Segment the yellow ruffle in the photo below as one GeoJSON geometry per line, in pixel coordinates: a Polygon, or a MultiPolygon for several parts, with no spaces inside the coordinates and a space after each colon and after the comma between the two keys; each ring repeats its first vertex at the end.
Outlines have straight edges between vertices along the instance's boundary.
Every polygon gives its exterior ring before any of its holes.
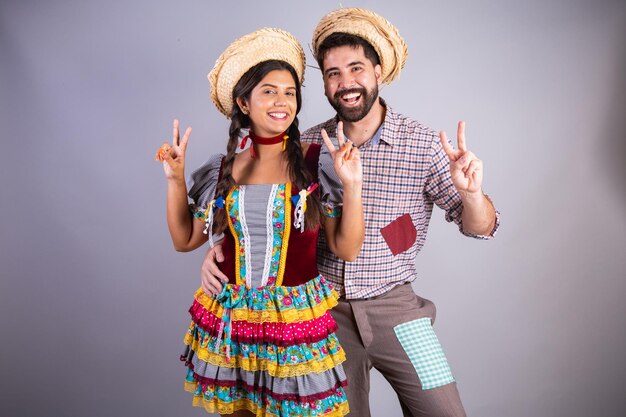
{"type": "MultiPolygon", "coordinates": [[[[333,289],[332,296],[323,299],[317,304],[307,309],[298,310],[295,307],[279,311],[275,310],[262,310],[254,311],[247,308],[236,308],[231,311],[231,320],[244,321],[258,323],[269,322],[288,323],[292,323],[311,320],[322,316],[327,311],[335,307],[338,303],[339,294],[333,289]]],[[[206,295],[201,288],[196,291],[194,296],[197,301],[201,303],[204,308],[218,318],[222,317],[224,309],[220,302],[206,295]]]]}
{"type": "MultiPolygon", "coordinates": [[[[256,417],[280,417],[263,408],[258,407],[257,404],[247,399],[237,400],[230,403],[226,403],[214,397],[213,399],[208,401],[202,396],[194,396],[192,406],[204,408],[208,413],[231,414],[240,410],[248,410],[256,415],[256,417]]],[[[349,413],[349,407],[347,401],[336,405],[339,407],[327,413],[319,416],[321,417],[342,417],[349,413]]],[[[185,382],[185,390],[189,392],[195,393],[198,384],[185,382]]]]}
{"type": "Polygon", "coordinates": [[[306,362],[295,364],[287,364],[281,365],[273,361],[267,359],[253,358],[248,358],[237,356],[231,356],[229,361],[226,361],[223,354],[218,354],[200,346],[200,342],[187,333],[183,342],[195,351],[198,358],[203,361],[213,365],[228,368],[240,368],[247,371],[267,371],[271,376],[283,378],[324,372],[337,366],[345,361],[346,357],[343,349],[333,354],[329,354],[321,359],[312,359],[306,362]]]}

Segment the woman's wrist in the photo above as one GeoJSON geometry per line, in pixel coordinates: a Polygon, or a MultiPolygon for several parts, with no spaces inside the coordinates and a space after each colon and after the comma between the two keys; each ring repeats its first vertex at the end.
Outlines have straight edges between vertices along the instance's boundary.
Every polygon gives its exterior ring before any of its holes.
{"type": "Polygon", "coordinates": [[[177,186],[182,186],[180,185],[186,186],[184,175],[182,176],[176,176],[168,177],[167,179],[168,185],[177,186]]]}

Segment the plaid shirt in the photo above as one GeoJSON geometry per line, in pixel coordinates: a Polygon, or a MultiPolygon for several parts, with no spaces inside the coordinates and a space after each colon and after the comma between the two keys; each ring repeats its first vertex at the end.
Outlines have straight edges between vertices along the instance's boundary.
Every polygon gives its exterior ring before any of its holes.
{"type": "MultiPolygon", "coordinates": [[[[493,237],[499,225],[499,213],[496,212],[496,224],[489,236],[478,236],[465,233],[462,228],[461,215],[463,207],[461,199],[453,185],[450,177],[448,157],[443,150],[437,133],[415,121],[395,112],[381,100],[387,111],[384,122],[373,138],[359,147],[363,168],[363,190],[362,194],[365,220],[365,238],[360,254],[354,262],[346,262],[338,258],[328,249],[323,231],[318,242],[318,265],[321,273],[332,283],[342,296],[348,299],[363,299],[383,294],[398,285],[416,280],[417,274],[415,260],[425,241],[434,203],[445,211],[447,222],[455,221],[463,234],[479,239],[488,239],[493,237]],[[415,230],[411,230],[411,222],[415,230]]],[[[333,118],[304,132],[300,138],[305,142],[322,143],[320,131],[323,127],[331,135],[336,131],[337,119],[333,118]]]]}

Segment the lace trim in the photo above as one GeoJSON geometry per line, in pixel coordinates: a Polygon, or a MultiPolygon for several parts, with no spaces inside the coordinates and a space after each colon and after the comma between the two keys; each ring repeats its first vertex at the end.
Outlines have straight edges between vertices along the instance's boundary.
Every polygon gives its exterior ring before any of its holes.
{"type": "Polygon", "coordinates": [[[313,373],[321,373],[334,368],[344,362],[346,358],[343,348],[335,353],[330,353],[322,359],[314,359],[296,364],[285,364],[281,365],[269,359],[253,358],[247,358],[239,356],[230,356],[228,362],[224,355],[213,352],[204,347],[199,346],[200,342],[191,335],[187,334],[184,341],[196,354],[199,359],[210,364],[226,368],[239,368],[249,372],[260,371],[265,371],[272,376],[282,378],[307,375],[313,373]]]}
{"type": "MultiPolygon", "coordinates": [[[[240,410],[247,410],[252,412],[258,417],[281,417],[259,406],[254,402],[247,399],[237,400],[231,403],[226,403],[216,398],[210,400],[206,400],[201,396],[194,396],[193,402],[193,406],[203,408],[209,413],[230,414],[240,410]]],[[[337,403],[337,408],[327,413],[321,414],[317,414],[317,417],[342,417],[349,413],[349,407],[347,402],[337,403]]],[[[185,383],[185,390],[191,392],[195,392],[195,388],[191,391],[193,385],[198,385],[191,383],[185,383]]]]}
{"type": "Polygon", "coordinates": [[[274,201],[277,193],[278,185],[274,184],[272,187],[268,201],[266,211],[266,243],[265,260],[261,285],[263,286],[267,285],[269,276],[273,250],[274,234],[273,220],[274,212],[274,201]]]}

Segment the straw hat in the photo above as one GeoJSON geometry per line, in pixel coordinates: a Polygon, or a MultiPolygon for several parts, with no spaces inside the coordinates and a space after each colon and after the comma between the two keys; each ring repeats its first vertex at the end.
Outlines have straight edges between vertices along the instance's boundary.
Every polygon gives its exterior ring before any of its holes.
{"type": "Polygon", "coordinates": [[[241,37],[228,46],[216,61],[215,65],[208,75],[211,89],[211,98],[220,112],[230,117],[233,106],[232,92],[235,86],[242,76],[251,68],[259,63],[270,60],[278,60],[287,62],[294,68],[301,84],[304,76],[305,58],[303,49],[297,40],[289,33],[283,30],[274,28],[263,28],[241,37]]]}
{"type": "Polygon", "coordinates": [[[406,44],[395,27],[388,21],[381,16],[369,10],[360,8],[342,8],[331,12],[322,18],[316,28],[313,35],[312,44],[314,55],[318,56],[318,48],[327,37],[334,33],[345,33],[357,36],[371,44],[379,56],[382,70],[382,83],[389,84],[399,75],[406,62],[408,51],[406,44]]]}

